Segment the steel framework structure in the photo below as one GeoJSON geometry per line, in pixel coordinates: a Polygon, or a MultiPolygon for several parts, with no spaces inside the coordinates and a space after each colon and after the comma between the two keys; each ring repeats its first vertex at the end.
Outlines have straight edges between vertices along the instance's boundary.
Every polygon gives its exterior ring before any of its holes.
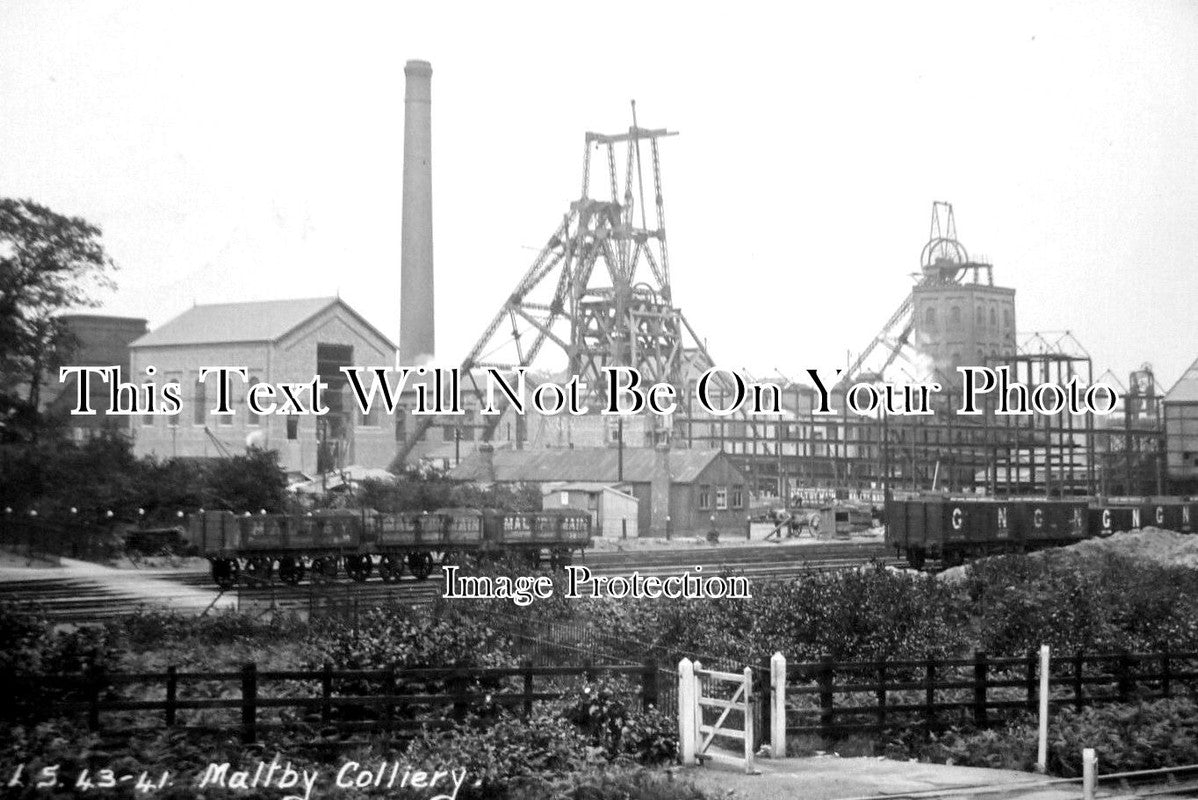
{"type": "MultiPolygon", "coordinates": [[[[1163,430],[1160,423],[1159,400],[1149,372],[1137,372],[1130,391],[1107,379],[1120,392],[1120,406],[1113,415],[1003,415],[996,413],[997,398],[987,394],[980,416],[957,416],[960,397],[944,394],[931,416],[859,417],[845,410],[845,385],[832,392],[832,405],[839,413],[832,417],[816,415],[813,389],[794,381],[784,386],[784,420],[766,425],[762,436],[737,421],[685,419],[687,440],[694,445],[721,447],[753,478],[753,487],[786,496],[797,490],[812,489],[871,495],[880,500],[884,490],[916,493],[931,490],[979,492],[995,496],[1146,495],[1162,493],[1163,430]]],[[[1084,385],[1093,382],[1092,359],[1070,333],[1033,333],[1023,340],[1017,353],[987,366],[1009,365],[1013,381],[1031,385],[1048,382],[1063,385],[1076,376],[1084,385]]]]}
{"type": "MultiPolygon", "coordinates": [[[[531,368],[548,344],[566,355],[565,375],[578,377],[587,385],[591,401],[602,404],[605,366],[633,366],[646,382],[667,382],[682,388],[690,376],[714,364],[703,344],[672,299],[659,141],[675,132],[638,127],[633,103],[633,123],[626,133],[613,134],[586,133],[581,193],[460,365],[465,389],[480,406],[484,401],[484,383],[479,370],[493,369],[508,375],[519,368],[531,368]],[[652,219],[646,209],[642,145],[647,145],[653,206],[652,219]],[[591,198],[592,169],[605,166],[605,199],[591,198]]],[[[395,460],[400,465],[434,422],[422,416],[407,434],[395,460]]],[[[486,416],[479,421],[479,440],[487,441],[493,438],[500,416],[486,416]]]]}

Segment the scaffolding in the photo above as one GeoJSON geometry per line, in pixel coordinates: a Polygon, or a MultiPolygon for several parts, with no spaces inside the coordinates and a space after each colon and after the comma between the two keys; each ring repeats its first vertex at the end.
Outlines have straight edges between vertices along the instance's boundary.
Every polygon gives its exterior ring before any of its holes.
{"type": "MultiPolygon", "coordinates": [[[[931,416],[856,415],[845,407],[848,386],[836,387],[830,397],[835,416],[816,415],[817,399],[813,388],[794,381],[783,386],[783,414],[757,435],[742,421],[683,416],[680,435],[691,446],[723,448],[750,477],[756,491],[785,496],[813,488],[834,491],[841,495],[880,498],[886,490],[896,493],[951,492],[1003,496],[1137,496],[1162,494],[1163,429],[1160,420],[1160,400],[1149,370],[1133,373],[1131,390],[1108,378],[1102,381],[1119,395],[1114,413],[1104,416],[1088,413],[1001,415],[997,395],[986,394],[978,416],[958,415],[961,398],[948,392],[937,397],[931,416]]],[[[1049,383],[1064,387],[1075,377],[1083,387],[1094,384],[1092,360],[1072,335],[1037,333],[1027,337],[1016,355],[987,361],[986,368],[1009,367],[1011,380],[1030,386],[1049,383]]]]}

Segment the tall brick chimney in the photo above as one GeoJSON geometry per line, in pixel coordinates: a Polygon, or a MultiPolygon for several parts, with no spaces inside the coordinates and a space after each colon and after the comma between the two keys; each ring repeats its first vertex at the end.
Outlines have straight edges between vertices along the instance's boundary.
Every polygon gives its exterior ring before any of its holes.
{"type": "Polygon", "coordinates": [[[431,66],[427,61],[411,60],[405,66],[406,81],[401,248],[401,299],[399,348],[402,363],[412,365],[430,361],[435,353],[434,330],[434,293],[431,166],[431,66]]]}

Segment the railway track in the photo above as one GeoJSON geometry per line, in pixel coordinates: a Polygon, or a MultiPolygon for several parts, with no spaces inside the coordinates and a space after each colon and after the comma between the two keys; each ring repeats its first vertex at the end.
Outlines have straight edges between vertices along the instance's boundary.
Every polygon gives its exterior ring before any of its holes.
{"type": "MultiPolygon", "coordinates": [[[[360,582],[345,579],[289,585],[275,582],[265,585],[245,585],[220,593],[207,570],[108,570],[90,565],[82,574],[44,570],[19,576],[0,575],[0,601],[34,609],[53,620],[67,622],[97,622],[129,615],[141,608],[173,608],[185,613],[201,613],[212,607],[234,608],[253,613],[284,611],[312,614],[358,608],[399,600],[416,605],[430,604],[443,591],[439,570],[423,582],[406,575],[399,582],[387,583],[376,577],[360,582]]],[[[890,564],[898,563],[880,543],[821,543],[798,547],[766,548],[755,546],[683,550],[592,553],[576,563],[589,567],[595,576],[627,574],[635,570],[644,575],[668,576],[699,565],[713,573],[724,569],[747,576],[751,583],[785,579],[810,572],[849,568],[877,561],[890,564]]]]}

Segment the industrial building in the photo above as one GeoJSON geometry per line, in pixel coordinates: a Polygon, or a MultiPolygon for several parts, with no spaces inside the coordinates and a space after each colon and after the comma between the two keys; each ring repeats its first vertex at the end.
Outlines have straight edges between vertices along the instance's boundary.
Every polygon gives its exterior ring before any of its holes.
{"type": "Polygon", "coordinates": [[[451,479],[485,484],[530,483],[552,488],[564,483],[614,484],[639,502],[637,526],[639,534],[660,536],[669,533],[703,533],[713,528],[725,532],[743,531],[748,507],[748,489],[745,478],[724,452],[708,449],[672,449],[664,445],[653,448],[588,448],[509,450],[482,445],[448,473],[451,479]]]}
{"type": "MultiPolygon", "coordinates": [[[[86,314],[64,314],[57,318],[65,325],[73,346],[71,355],[63,366],[118,366],[126,376],[130,373],[130,343],[147,333],[147,320],[140,318],[86,314]]],[[[130,416],[108,414],[108,387],[98,381],[89,382],[89,405],[98,412],[93,415],[70,415],[78,400],[78,385],[75,376],[61,382],[59,373],[45,376],[41,392],[43,411],[51,416],[65,419],[72,438],[77,443],[104,433],[128,435],[131,429],[130,416]]]]}
{"type": "Polygon", "coordinates": [[[590,512],[592,520],[592,529],[596,536],[608,539],[635,538],[639,535],[639,503],[636,497],[629,493],[621,490],[617,484],[601,482],[567,482],[543,484],[543,509],[574,509],[590,512]]]}
{"type": "Polygon", "coordinates": [[[243,452],[248,445],[278,451],[280,464],[285,470],[313,474],[347,466],[382,467],[389,463],[396,447],[393,422],[377,411],[363,416],[353,402],[341,366],[387,366],[394,363],[395,345],[339,297],[197,305],[130,344],[133,375],[143,377],[148,366],[156,368],[155,383],[179,382],[183,411],[175,416],[141,415],[132,428],[135,455],[161,457],[216,457],[243,452]],[[256,415],[245,404],[245,384],[233,378],[233,415],[214,415],[217,387],[214,376],[201,383],[200,368],[217,366],[246,367],[250,383],[311,383],[316,375],[330,387],[324,394],[329,413],[322,416],[287,414],[256,415]]]}
{"type": "Polygon", "coordinates": [[[1198,360],[1196,360],[1165,395],[1162,402],[1166,439],[1166,466],[1177,493],[1198,494],[1198,360]]]}
{"type": "MultiPolygon", "coordinates": [[[[554,227],[546,243],[460,363],[465,414],[441,417],[411,416],[411,402],[403,400],[393,423],[357,419],[344,407],[320,422],[307,418],[266,422],[237,417],[188,426],[148,418],[135,429],[139,453],[213,454],[244,441],[270,443],[289,468],[315,471],[351,463],[398,466],[422,460],[480,480],[515,480],[541,458],[560,458],[563,474],[541,474],[536,481],[613,482],[612,453],[622,452],[629,465],[698,453],[722,453],[720,476],[696,483],[669,473],[670,484],[728,488],[719,502],[713,489],[676,502],[672,491],[653,500],[641,487],[638,532],[663,532],[667,517],[681,528],[745,508],[748,494],[826,494],[878,498],[885,492],[934,490],[993,494],[1152,494],[1164,488],[1165,435],[1156,390],[1122,389],[1117,414],[1101,419],[1089,414],[1008,418],[988,405],[978,417],[962,417],[941,408],[932,417],[861,417],[846,412],[846,393],[854,381],[935,381],[951,388],[959,365],[1009,366],[1016,381],[1034,383],[1096,380],[1090,357],[1071,334],[1018,333],[1015,289],[995,283],[995,268],[965,251],[950,203],[934,202],[929,233],[910,292],[832,390],[833,417],[818,415],[812,386],[780,377],[781,403],[776,414],[717,416],[703,409],[690,393],[697,375],[717,363],[675,300],[666,238],[661,144],[675,132],[639,126],[634,108],[628,131],[586,134],[581,193],[554,227]],[[647,383],[666,381],[679,389],[679,409],[670,416],[520,415],[507,406],[499,415],[482,415],[482,371],[529,369],[530,382],[562,376],[539,374],[544,352],[565,356],[564,372],[599,388],[605,366],[634,366],[647,383]],[[483,462],[507,465],[496,478],[483,462]],[[740,486],[741,503],[732,503],[732,486],[740,486]]],[[[208,342],[200,330],[223,330],[236,311],[193,309],[215,322],[175,321],[136,343],[134,369],[153,358],[170,360],[169,372],[192,388],[196,358],[221,352],[279,381],[288,370],[325,375],[333,364],[391,363],[395,348],[344,304],[330,312],[327,300],[263,304],[263,331],[245,332],[233,321],[227,337],[208,342]],[[344,324],[336,341],[309,327],[307,316],[329,312],[344,324]]],[[[432,208],[431,65],[413,60],[406,67],[399,361],[419,365],[435,356],[432,208]]],[[[598,410],[606,399],[593,393],[587,402],[598,410]]],[[[731,392],[728,380],[719,379],[716,394],[731,392]]]]}
{"type": "MultiPolygon", "coordinates": [[[[993,265],[969,255],[958,234],[952,205],[933,202],[929,233],[910,292],[833,389],[834,417],[816,415],[813,388],[797,381],[779,380],[783,406],[776,415],[712,415],[695,403],[690,391],[696,376],[717,363],[674,299],[666,234],[661,144],[675,132],[639,126],[634,103],[632,125],[623,133],[586,133],[581,195],[572,202],[540,251],[459,365],[464,378],[466,415],[444,419],[401,417],[396,465],[423,458],[442,465],[461,464],[480,443],[514,451],[622,446],[628,453],[665,444],[675,453],[691,448],[726,452],[753,493],[787,495],[815,490],[849,494],[942,490],[1002,494],[1152,493],[1161,489],[1164,443],[1160,420],[1143,409],[1157,407],[1155,395],[1122,396],[1117,416],[1098,420],[1089,414],[1023,419],[998,416],[989,405],[979,417],[962,417],[943,409],[931,417],[865,418],[845,413],[845,394],[854,381],[935,381],[952,388],[960,365],[1009,366],[1015,379],[1027,383],[1094,382],[1093,364],[1082,346],[1070,334],[1018,334],[1014,288],[996,285],[993,265]],[[680,391],[679,410],[669,417],[643,415],[616,426],[604,416],[482,415],[482,370],[538,369],[540,355],[550,349],[566,357],[565,372],[599,388],[605,366],[635,367],[647,383],[667,381],[680,391]]],[[[431,350],[433,340],[431,215],[430,66],[410,61],[407,70],[401,355],[411,359],[431,350]]],[[[600,408],[606,399],[594,392],[589,404],[600,408]]],[[[720,380],[716,392],[731,392],[729,382],[720,380]]]]}

